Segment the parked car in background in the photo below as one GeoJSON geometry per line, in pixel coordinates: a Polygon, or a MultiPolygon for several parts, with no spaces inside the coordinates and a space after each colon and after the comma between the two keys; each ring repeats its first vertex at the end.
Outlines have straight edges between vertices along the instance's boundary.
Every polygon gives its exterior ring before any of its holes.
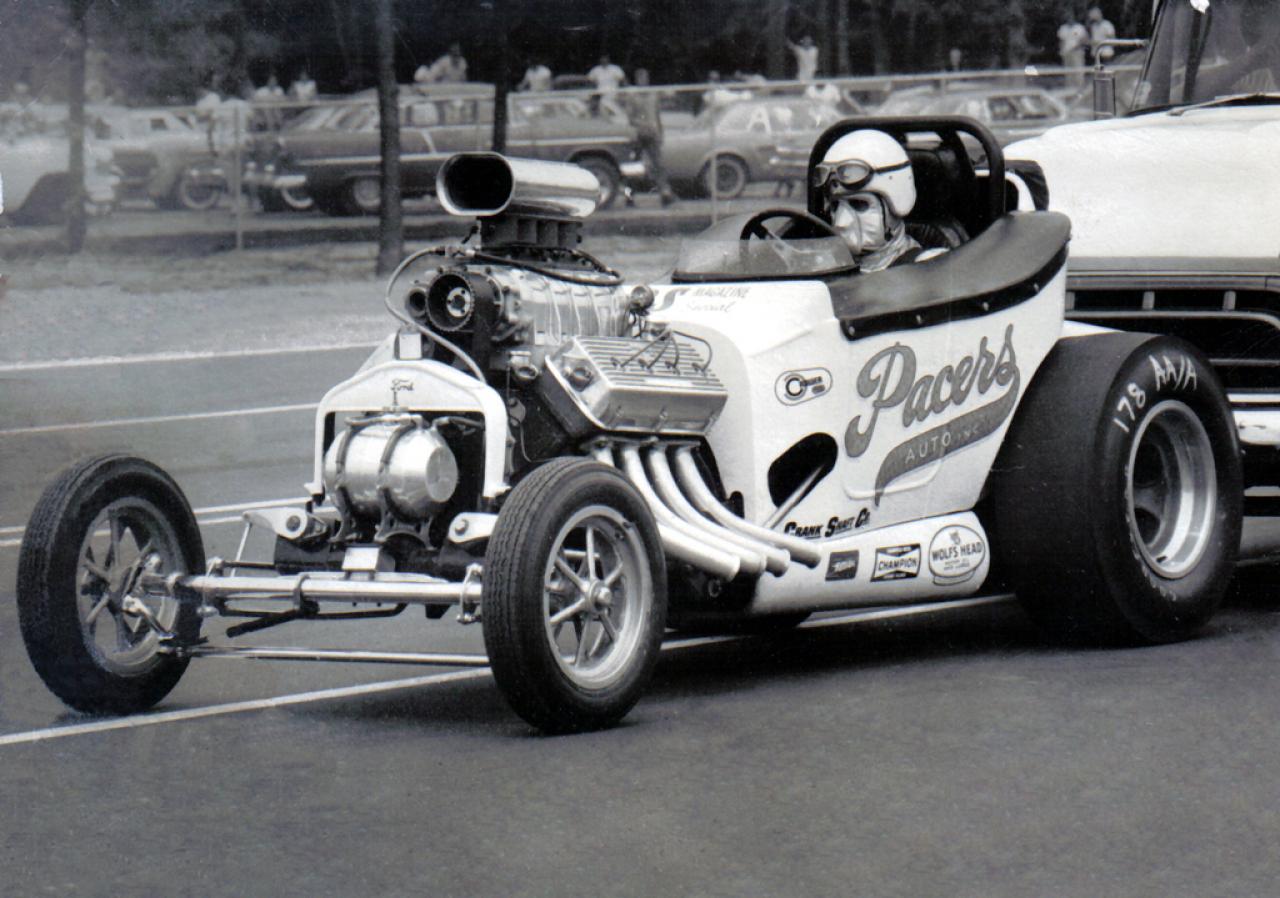
{"type": "Polygon", "coordinates": [[[774,181],[797,177],[794,150],[801,148],[804,158],[822,130],[843,117],[836,108],[799,97],[742,99],[704,109],[689,128],[666,131],[663,147],[663,161],[668,179],[676,191],[684,195],[700,196],[710,193],[712,161],[714,155],[716,192],[720,198],[736,198],[753,181],[774,181]]]}
{"type": "Polygon", "coordinates": [[[168,109],[151,108],[98,107],[91,111],[95,131],[111,150],[114,162],[121,174],[122,195],[149,198],[162,208],[201,210],[213,207],[226,192],[227,184],[225,173],[214,153],[207,131],[193,126],[168,109]]]}
{"type": "Polygon", "coordinates": [[[1040,88],[970,87],[966,85],[963,89],[912,89],[892,96],[876,110],[878,115],[963,115],[982,121],[996,136],[1002,146],[1013,141],[1037,135],[1054,126],[1074,120],[1064,103],[1040,88]]]}
{"type": "MultiPolygon", "coordinates": [[[[357,104],[314,129],[288,129],[271,138],[268,152],[245,177],[248,185],[269,191],[304,190],[321,209],[331,214],[355,215],[376,213],[380,205],[378,113],[371,94],[356,95],[357,104]]],[[[591,171],[601,185],[599,205],[607,208],[619,194],[624,177],[642,176],[634,131],[628,123],[587,113],[579,101],[517,100],[510,105],[506,148],[514,156],[575,163],[591,171]]],[[[469,83],[400,88],[402,194],[408,198],[433,194],[437,169],[448,157],[459,151],[488,149],[491,145],[494,102],[492,85],[469,83]]]]}
{"type": "MultiPolygon", "coordinates": [[[[14,108],[16,104],[0,104],[0,174],[3,178],[4,218],[17,224],[52,224],[64,219],[69,193],[69,145],[66,122],[29,114],[30,110],[14,108]]],[[[113,164],[111,149],[86,134],[85,151],[85,173],[86,203],[91,212],[105,212],[115,204],[120,178],[113,164]]]]}

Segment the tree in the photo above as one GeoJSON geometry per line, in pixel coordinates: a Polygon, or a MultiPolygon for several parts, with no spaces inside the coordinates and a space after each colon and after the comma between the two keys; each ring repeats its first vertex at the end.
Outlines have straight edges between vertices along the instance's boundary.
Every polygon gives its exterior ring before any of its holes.
{"type": "Polygon", "coordinates": [[[70,0],[67,42],[69,53],[68,101],[69,109],[69,159],[66,216],[66,242],[68,253],[79,253],[83,248],[87,230],[85,176],[85,91],[88,36],[87,18],[90,0],[70,0]]]}
{"type": "Polygon", "coordinates": [[[374,0],[377,68],[377,84],[381,162],[381,201],[379,215],[379,246],[376,269],[378,274],[385,275],[392,272],[403,256],[403,221],[401,195],[400,135],[398,97],[398,86],[395,69],[395,46],[394,0],[374,0]]]}

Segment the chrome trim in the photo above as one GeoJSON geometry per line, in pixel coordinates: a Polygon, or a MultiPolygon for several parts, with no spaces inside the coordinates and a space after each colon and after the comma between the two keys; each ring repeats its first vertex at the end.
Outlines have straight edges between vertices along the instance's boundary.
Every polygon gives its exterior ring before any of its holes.
{"type": "Polygon", "coordinates": [[[639,448],[634,445],[621,445],[619,452],[622,459],[624,472],[643,496],[660,522],[711,549],[737,559],[740,573],[758,577],[767,568],[763,554],[739,547],[683,520],[660,498],[649,479],[639,453],[639,448]]]}
{"type": "MultiPolygon", "coordinates": [[[[731,553],[709,546],[699,538],[689,535],[684,529],[672,522],[678,520],[660,501],[644,477],[643,467],[635,454],[634,463],[638,471],[639,482],[629,471],[623,470],[650,507],[657,522],[660,537],[665,552],[670,556],[726,580],[735,578],[742,568],[741,558],[735,553],[731,553]]],[[[593,453],[596,460],[614,467],[620,467],[607,447],[600,447],[593,453]]]]}
{"type": "Polygon", "coordinates": [[[594,211],[599,199],[600,184],[592,173],[574,164],[506,157],[493,152],[467,152],[453,155],[439,169],[436,176],[436,197],[446,211],[453,215],[485,217],[503,214],[538,214],[584,219],[594,211]]]}
{"type": "Polygon", "coordinates": [[[775,575],[783,574],[790,566],[790,554],[785,550],[752,537],[728,529],[708,519],[691,504],[677,484],[666,455],[666,449],[661,443],[652,447],[646,454],[648,471],[660,497],[675,514],[699,531],[704,537],[741,551],[757,554],[765,558],[766,570],[775,575]]]}
{"type": "Polygon", "coordinates": [[[693,457],[693,446],[677,446],[674,458],[677,479],[684,492],[698,509],[726,528],[786,550],[794,560],[811,568],[816,568],[821,561],[823,553],[817,546],[801,538],[779,533],[752,523],[734,514],[723,506],[714,495],[697,469],[693,457]]]}
{"type": "Polygon", "coordinates": [[[224,576],[217,574],[171,576],[144,574],[139,577],[139,585],[146,594],[173,598],[180,601],[201,602],[247,599],[264,601],[277,600],[294,603],[301,599],[319,602],[442,604],[481,599],[482,584],[474,580],[458,583],[410,573],[377,573],[353,576],[334,571],[311,571],[292,576],[224,576]]]}
{"type": "Polygon", "coordinates": [[[252,660],[296,660],[361,663],[384,663],[474,667],[487,667],[490,660],[484,655],[436,653],[384,652],[355,650],[351,651],[287,647],[251,647],[207,645],[175,648],[169,650],[186,657],[247,659],[252,660]]]}

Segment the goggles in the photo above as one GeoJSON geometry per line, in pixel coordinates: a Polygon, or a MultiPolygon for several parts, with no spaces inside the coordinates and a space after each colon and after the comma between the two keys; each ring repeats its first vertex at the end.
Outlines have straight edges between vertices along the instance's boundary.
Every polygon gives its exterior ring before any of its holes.
{"type": "Polygon", "coordinates": [[[876,169],[862,160],[851,160],[834,164],[820,163],[814,167],[812,175],[812,186],[820,188],[829,184],[842,188],[847,191],[855,191],[869,183],[878,174],[884,174],[910,168],[910,160],[905,160],[900,163],[876,169]]]}

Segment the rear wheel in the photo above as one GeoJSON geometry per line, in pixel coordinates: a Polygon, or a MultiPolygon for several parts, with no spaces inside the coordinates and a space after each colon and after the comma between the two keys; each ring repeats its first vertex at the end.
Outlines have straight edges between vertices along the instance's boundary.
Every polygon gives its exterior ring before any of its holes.
{"type": "Polygon", "coordinates": [[[665,622],[666,602],[665,564],[655,524],[643,500],[615,468],[581,459],[560,459],[544,464],[515,487],[499,515],[485,558],[483,611],[484,637],[495,679],[515,711],[531,724],[547,732],[582,731],[609,725],[622,718],[637,701],[657,659],[665,622]]]}
{"type": "Polygon", "coordinates": [[[224,185],[207,178],[184,174],[179,180],[175,187],[174,195],[178,205],[182,208],[193,211],[205,211],[216,206],[225,191],[224,185]]]}
{"type": "Polygon", "coordinates": [[[193,606],[144,596],[135,586],[140,573],[188,573],[202,569],[204,561],[199,531],[187,501],[173,480],[150,462],[127,456],[104,456],[70,467],[51,483],[39,500],[23,539],[19,559],[17,602],[21,632],[34,668],[52,692],[74,709],[92,713],[132,713],[154,705],[174,687],[188,663],[160,651],[160,640],[148,617],[186,643],[198,638],[200,620],[193,606]]]}
{"type": "Polygon", "coordinates": [[[349,215],[377,215],[381,206],[381,187],[379,178],[372,175],[354,177],[344,185],[341,195],[342,210],[349,215]]]}
{"type": "Polygon", "coordinates": [[[621,175],[618,169],[610,160],[597,156],[589,156],[574,160],[575,164],[591,172],[599,182],[600,188],[597,199],[597,208],[602,209],[608,208],[615,202],[621,186],[621,175]]]}
{"type": "Polygon", "coordinates": [[[1008,574],[1026,610],[1049,634],[1073,642],[1165,642],[1189,637],[1207,622],[1220,603],[1233,572],[1241,531],[1242,477],[1235,426],[1227,399],[1208,362],[1188,345],[1173,338],[1114,333],[1062,340],[1046,359],[1020,405],[993,474],[996,560],[1008,574]]]}
{"type": "MultiPolygon", "coordinates": [[[[745,162],[736,156],[720,155],[714,158],[716,196],[720,199],[732,199],[741,195],[749,182],[749,172],[745,162]]],[[[710,162],[702,169],[701,182],[707,196],[711,196],[712,186],[712,163],[710,162]]]]}

